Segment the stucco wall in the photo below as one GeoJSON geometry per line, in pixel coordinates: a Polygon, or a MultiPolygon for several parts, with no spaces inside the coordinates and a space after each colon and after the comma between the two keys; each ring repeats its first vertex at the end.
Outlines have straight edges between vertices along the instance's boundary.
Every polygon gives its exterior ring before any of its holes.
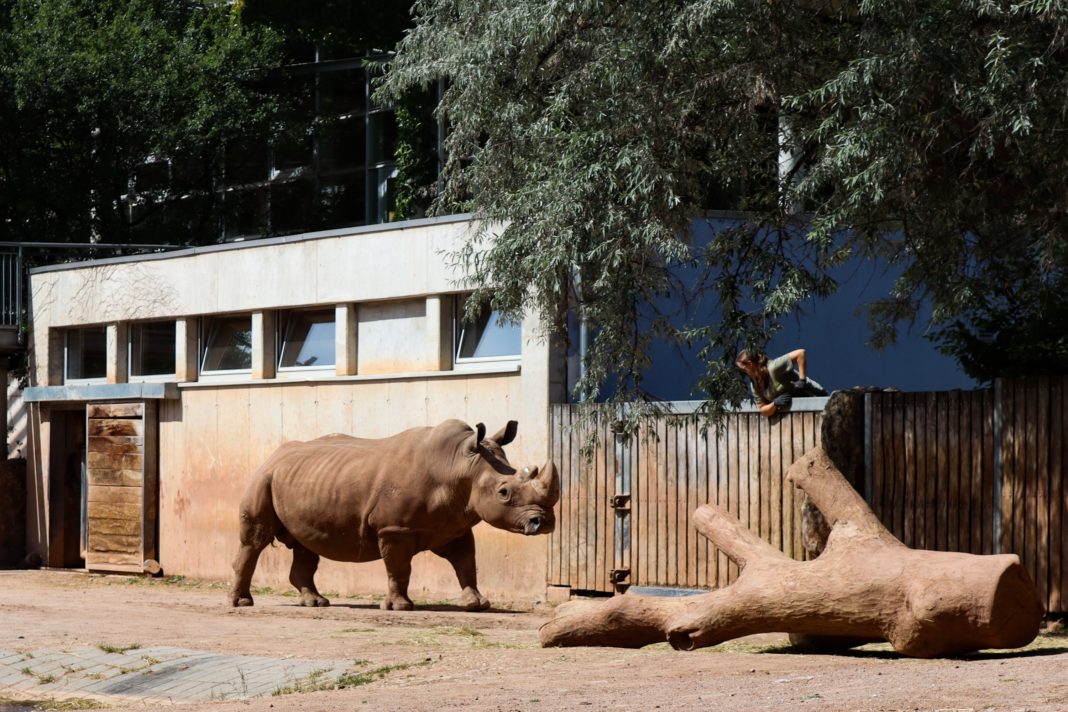
{"type": "MultiPolygon", "coordinates": [[[[161,475],[160,562],[166,572],[211,579],[227,579],[237,540],[237,505],[252,472],[282,441],[307,439],[336,431],[377,438],[417,425],[433,425],[453,416],[470,423],[483,422],[492,433],[517,414],[522,393],[519,374],[463,377],[440,377],[389,382],[295,384],[282,386],[201,387],[184,390],[181,401],[166,401],[160,412],[160,471],[161,475]]],[[[485,594],[527,598],[541,596],[545,587],[545,537],[529,538],[480,525],[476,530],[480,583],[485,594]]],[[[323,561],[318,579],[321,591],[382,594],[386,589],[382,562],[358,565],[323,561]]],[[[413,563],[412,596],[424,598],[449,598],[459,593],[452,567],[432,554],[423,554],[413,563]]],[[[282,546],[266,549],[253,584],[287,589],[290,553],[282,546]]],[[[527,428],[521,419],[518,439],[507,448],[513,464],[541,464],[544,458],[536,427],[527,428]]]]}

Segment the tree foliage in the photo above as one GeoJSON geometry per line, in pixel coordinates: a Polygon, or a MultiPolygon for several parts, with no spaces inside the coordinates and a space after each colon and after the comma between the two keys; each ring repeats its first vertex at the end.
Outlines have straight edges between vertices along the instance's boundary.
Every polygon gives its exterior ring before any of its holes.
{"type": "Polygon", "coordinates": [[[216,237],[210,222],[218,218],[212,187],[227,142],[256,131],[267,131],[277,101],[261,84],[267,70],[280,64],[280,38],[273,30],[245,25],[238,10],[223,2],[172,2],[161,0],[0,0],[0,239],[25,241],[186,242],[216,237]],[[170,159],[168,189],[187,194],[182,219],[168,229],[137,230],[158,217],[159,206],[140,211],[128,201],[147,158],[170,159]]]}
{"type": "Polygon", "coordinates": [[[1068,16],[1058,2],[784,3],[749,0],[616,1],[592,0],[421,0],[415,29],[403,40],[381,90],[387,98],[443,78],[448,84],[438,112],[450,128],[438,211],[471,209],[483,222],[457,257],[484,298],[512,317],[532,308],[556,331],[562,303],[572,300],[595,333],[580,394],[594,397],[609,375],[617,377],[618,399],[642,398],[641,379],[653,335],[701,345],[709,366],[701,385],[714,408],[742,396],[731,361],[738,348],[765,342],[777,323],[809,297],[835,288],[827,270],[851,256],[880,257],[900,266],[902,276],[891,293],[871,307],[876,342],[892,340],[897,324],[915,319],[925,301],[933,307],[933,330],[952,354],[960,336],[988,329],[976,321],[995,288],[1015,289],[1041,281],[1054,304],[1063,304],[1068,153],[1065,131],[1068,16]],[[649,312],[647,305],[680,289],[680,270],[703,275],[687,283],[718,303],[719,323],[692,325],[649,312]],[[721,206],[745,210],[746,219],[707,240],[693,240],[694,220],[721,206]],[[994,285],[989,276],[1011,272],[1015,281],[994,285]]]}

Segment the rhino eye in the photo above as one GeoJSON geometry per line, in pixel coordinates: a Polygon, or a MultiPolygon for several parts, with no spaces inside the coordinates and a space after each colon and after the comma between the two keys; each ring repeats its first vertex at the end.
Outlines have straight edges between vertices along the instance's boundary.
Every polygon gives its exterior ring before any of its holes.
{"type": "Polygon", "coordinates": [[[510,492],[507,487],[500,487],[497,492],[498,496],[503,500],[507,500],[509,498],[510,492]]]}

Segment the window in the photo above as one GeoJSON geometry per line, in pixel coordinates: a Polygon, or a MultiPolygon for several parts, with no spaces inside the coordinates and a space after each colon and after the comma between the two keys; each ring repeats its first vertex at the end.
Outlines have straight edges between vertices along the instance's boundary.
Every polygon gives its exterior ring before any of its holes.
{"type": "Polygon", "coordinates": [[[131,378],[140,378],[158,376],[173,376],[176,372],[176,327],[173,321],[136,323],[129,325],[129,374],[131,378]]]}
{"type": "Polygon", "coordinates": [[[252,364],[252,349],[251,316],[247,315],[212,317],[207,319],[204,328],[203,351],[201,372],[250,371],[252,364]]]}
{"type": "Polygon", "coordinates": [[[107,373],[106,346],[106,331],[104,325],[77,329],[71,329],[66,332],[65,355],[65,381],[105,380],[107,373]]]}
{"type": "Polygon", "coordinates": [[[278,367],[282,369],[292,368],[331,367],[335,366],[335,309],[318,309],[289,312],[281,326],[282,342],[278,367]]]}
{"type": "Polygon", "coordinates": [[[521,329],[519,324],[507,321],[499,323],[500,312],[484,306],[474,322],[466,322],[463,318],[466,299],[457,299],[456,304],[456,313],[454,321],[454,332],[456,336],[456,344],[455,359],[457,363],[485,360],[507,360],[519,358],[521,352],[521,329]]]}

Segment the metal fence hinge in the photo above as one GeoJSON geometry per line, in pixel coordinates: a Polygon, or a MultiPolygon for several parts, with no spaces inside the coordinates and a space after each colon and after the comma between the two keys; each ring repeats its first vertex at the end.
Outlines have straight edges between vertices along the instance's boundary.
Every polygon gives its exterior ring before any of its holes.
{"type": "Polygon", "coordinates": [[[629,510],[631,496],[628,492],[627,494],[619,494],[613,495],[610,499],[610,504],[613,509],[620,510],[629,510]]]}

